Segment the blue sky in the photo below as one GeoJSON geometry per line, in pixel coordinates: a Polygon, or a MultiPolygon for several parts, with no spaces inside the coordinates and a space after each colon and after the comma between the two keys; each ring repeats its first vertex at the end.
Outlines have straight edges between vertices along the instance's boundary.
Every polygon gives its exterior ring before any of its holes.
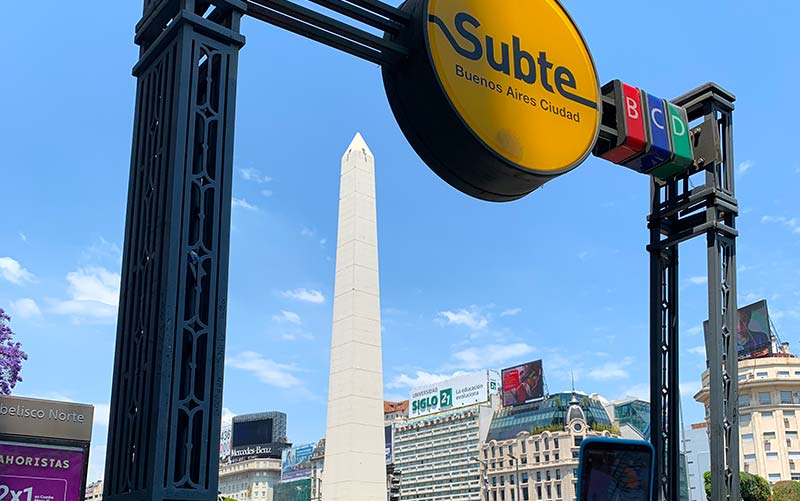
{"type": "MultiPolygon", "coordinates": [[[[249,19],[242,26],[248,40],[240,61],[231,253],[225,406],[232,414],[278,409],[289,413],[289,439],[299,444],[324,435],[340,157],[357,130],[361,132],[375,155],[386,398],[404,398],[410,386],[464,370],[495,368],[542,357],[549,391],[567,389],[573,372],[579,389],[613,399],[629,395],[648,396],[648,335],[647,178],[594,158],[520,201],[501,205],[474,200],[450,188],[423,165],[401,135],[385,100],[379,67],[249,19]]],[[[30,357],[16,394],[90,402],[98,406],[90,479],[101,476],[107,424],[135,86],[130,70],[138,55],[131,34],[141,12],[140,2],[50,2],[34,16],[20,1],[5,6],[6,18],[26,21],[6,24],[0,32],[4,62],[0,96],[5,119],[0,122],[0,305],[13,315],[12,326],[30,357]]],[[[711,79],[735,93],[737,193],[741,208],[738,245],[740,305],[766,297],[779,335],[800,350],[800,266],[800,164],[794,152],[798,135],[792,116],[800,65],[795,24],[800,8],[795,2],[619,2],[611,3],[565,1],[590,45],[602,83],[615,77],[669,99],[711,79]]],[[[686,421],[702,420],[702,407],[690,400],[704,365],[700,327],[706,315],[705,244],[699,240],[681,246],[681,375],[686,421]]]]}

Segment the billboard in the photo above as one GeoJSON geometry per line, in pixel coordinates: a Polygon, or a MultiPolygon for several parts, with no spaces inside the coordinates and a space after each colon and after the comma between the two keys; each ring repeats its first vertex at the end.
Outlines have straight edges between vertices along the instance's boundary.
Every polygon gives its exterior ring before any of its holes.
{"type": "MultiPolygon", "coordinates": [[[[737,320],[737,342],[738,358],[742,359],[772,355],[772,347],[771,332],[766,300],[762,300],[738,309],[737,320]]],[[[704,321],[704,329],[708,336],[708,321],[704,321]]]]}
{"type": "Polygon", "coordinates": [[[502,370],[502,393],[504,406],[512,406],[543,399],[544,395],[542,363],[541,359],[514,367],[509,368],[502,370]]]}
{"type": "Polygon", "coordinates": [[[285,438],[281,437],[280,431],[276,425],[276,418],[281,413],[262,413],[234,417],[232,425],[231,448],[231,461],[236,462],[253,458],[269,458],[280,459],[282,452],[288,445],[284,442],[285,438]]]}
{"type": "Polygon", "coordinates": [[[235,422],[233,426],[232,447],[239,447],[243,446],[267,443],[273,442],[273,421],[271,417],[257,420],[240,422],[235,422]]]}
{"type": "Polygon", "coordinates": [[[409,403],[409,417],[413,418],[488,401],[489,397],[489,373],[485,370],[452,378],[438,383],[415,388],[410,391],[409,403]]]}
{"type": "Polygon", "coordinates": [[[311,479],[305,479],[288,482],[281,482],[274,485],[273,497],[273,501],[311,501],[311,479]]]}
{"type": "Polygon", "coordinates": [[[385,425],[385,452],[386,464],[392,463],[393,457],[393,431],[392,425],[385,425]]]}
{"type": "Polygon", "coordinates": [[[311,443],[285,448],[282,453],[281,474],[282,482],[311,478],[311,460],[315,448],[315,444],[311,443]]]}
{"type": "Polygon", "coordinates": [[[44,446],[2,441],[0,445],[0,500],[5,498],[17,501],[80,501],[83,497],[83,483],[85,459],[84,449],[75,447],[44,446]]]}

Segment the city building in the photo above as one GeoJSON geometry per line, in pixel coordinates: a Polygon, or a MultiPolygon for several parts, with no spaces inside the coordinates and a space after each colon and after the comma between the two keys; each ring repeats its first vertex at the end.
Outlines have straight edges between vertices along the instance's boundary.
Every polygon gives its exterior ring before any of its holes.
{"type": "Polygon", "coordinates": [[[103,480],[99,480],[94,482],[87,484],[85,491],[84,501],[102,501],[103,497],[103,480]]]}
{"type": "Polygon", "coordinates": [[[488,501],[532,501],[537,500],[572,501],[577,499],[577,487],[580,444],[584,438],[596,436],[607,437],[619,437],[619,431],[613,424],[600,399],[596,394],[588,395],[577,392],[566,392],[547,397],[544,401],[503,408],[495,412],[488,433],[487,439],[480,448],[480,456],[468,458],[480,467],[483,480],[481,487],[481,499],[488,501]]]}
{"type": "Polygon", "coordinates": [[[704,473],[710,470],[710,462],[709,441],[707,425],[704,421],[703,423],[692,424],[690,428],[684,431],[684,449],[686,457],[689,490],[688,497],[690,501],[706,501],[704,481],[704,473]]]}
{"type": "MultiPolygon", "coordinates": [[[[773,342],[773,348],[767,356],[743,359],[738,361],[740,456],[740,467],[742,471],[759,475],[773,484],[783,480],[800,480],[800,422],[797,417],[800,412],[800,360],[789,352],[788,343],[777,344],[773,342]]],[[[707,419],[709,415],[709,374],[707,369],[702,376],[703,387],[694,397],[705,406],[707,419]]]]}
{"type": "Polygon", "coordinates": [[[642,400],[632,398],[613,402],[606,404],[605,408],[610,418],[619,427],[622,438],[650,440],[650,403],[642,400]]]}
{"type": "Polygon", "coordinates": [[[322,489],[324,466],[324,460],[326,440],[323,437],[317,444],[314,450],[311,461],[311,501],[322,501],[322,489]]]}
{"type": "Polygon", "coordinates": [[[400,480],[400,499],[419,501],[480,501],[479,465],[473,460],[478,454],[481,443],[485,441],[493,414],[500,404],[500,395],[489,371],[481,371],[423,387],[412,389],[410,393],[409,418],[393,424],[393,447],[394,471],[400,480]],[[490,392],[490,383],[496,391],[490,392]]]}
{"type": "Polygon", "coordinates": [[[222,496],[234,499],[238,501],[273,501],[274,489],[281,479],[281,458],[253,458],[241,461],[222,464],[219,469],[219,491],[222,496]]]}
{"type": "Polygon", "coordinates": [[[390,424],[396,421],[408,418],[409,414],[409,400],[405,400],[400,402],[394,402],[384,401],[384,424],[390,424]]]}

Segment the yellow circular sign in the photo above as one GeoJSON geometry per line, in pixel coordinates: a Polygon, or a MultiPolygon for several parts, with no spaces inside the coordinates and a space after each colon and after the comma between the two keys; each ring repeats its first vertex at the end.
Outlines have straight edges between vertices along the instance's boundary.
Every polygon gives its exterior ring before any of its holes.
{"type": "Polygon", "coordinates": [[[600,120],[600,96],[597,73],[590,53],[577,27],[557,0],[428,0],[425,35],[434,72],[448,100],[468,129],[497,156],[522,170],[542,175],[555,175],[574,168],[588,156],[598,136],[600,120]]]}

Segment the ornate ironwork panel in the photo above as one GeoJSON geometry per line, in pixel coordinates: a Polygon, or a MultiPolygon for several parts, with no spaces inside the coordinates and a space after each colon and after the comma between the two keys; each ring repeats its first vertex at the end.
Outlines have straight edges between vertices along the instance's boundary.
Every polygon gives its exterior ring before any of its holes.
{"type": "Polygon", "coordinates": [[[141,57],[133,72],[138,79],[119,316],[118,320],[104,497],[111,499],[215,499],[217,494],[218,448],[222,399],[232,175],[234,115],[238,53],[245,41],[238,32],[244,5],[231,0],[217,0],[212,4],[191,0],[158,2],[145,0],[145,16],[137,27],[137,42],[142,46],[141,57]]]}

